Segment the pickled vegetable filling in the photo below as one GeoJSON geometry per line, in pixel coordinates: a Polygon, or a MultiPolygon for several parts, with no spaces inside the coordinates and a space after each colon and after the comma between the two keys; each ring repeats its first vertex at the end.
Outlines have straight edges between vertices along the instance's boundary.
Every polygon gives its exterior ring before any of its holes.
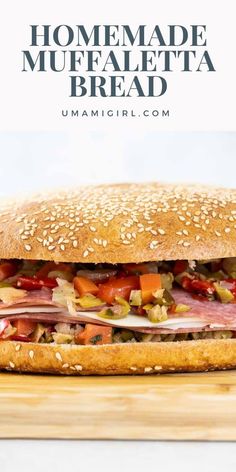
{"type": "Polygon", "coordinates": [[[84,345],[95,345],[119,343],[154,342],[166,342],[195,340],[206,339],[228,339],[236,337],[236,331],[228,330],[206,331],[179,333],[169,333],[157,334],[137,332],[132,330],[115,328],[88,323],[84,325],[79,324],[59,323],[52,325],[37,323],[26,320],[21,320],[8,325],[5,334],[2,335],[2,339],[9,339],[17,341],[24,341],[42,343],[71,344],[84,345]]]}
{"type": "Polygon", "coordinates": [[[25,341],[88,344],[101,344],[115,342],[164,341],[169,336],[168,340],[199,339],[206,337],[234,337],[234,327],[236,331],[236,311],[230,314],[231,318],[228,328],[223,327],[221,322],[214,331],[214,315],[216,305],[234,305],[236,300],[236,258],[194,261],[179,260],[175,261],[151,262],[136,264],[119,264],[115,265],[103,264],[56,263],[52,262],[23,260],[0,261],[0,339],[20,339],[25,341]],[[120,320],[134,315],[141,320],[146,320],[157,332],[158,326],[171,320],[179,318],[190,321],[196,301],[214,303],[212,313],[211,329],[203,328],[187,332],[177,332],[168,334],[158,333],[139,333],[135,328],[125,329],[109,325],[109,321],[120,320]],[[44,316],[42,323],[36,323],[33,317],[33,310],[29,313],[25,309],[25,316],[17,318],[20,306],[38,307],[40,298],[44,306],[59,307],[64,317],[68,316],[68,322],[63,323],[47,322],[47,310],[40,309],[44,316]],[[96,312],[96,322],[91,323],[85,322],[71,323],[69,316],[92,312],[96,312]],[[5,307],[11,307],[15,319],[3,315],[5,307]],[[180,293],[189,295],[184,299],[187,303],[178,302],[180,293]],[[57,326],[61,324],[65,325],[62,332],[57,326]],[[29,303],[23,306],[23,301],[29,303]]]}

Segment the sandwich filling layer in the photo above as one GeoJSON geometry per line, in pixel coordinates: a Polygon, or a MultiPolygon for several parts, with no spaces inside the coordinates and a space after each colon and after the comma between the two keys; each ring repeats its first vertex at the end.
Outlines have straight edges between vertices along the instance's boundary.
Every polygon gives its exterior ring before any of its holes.
{"type": "Polygon", "coordinates": [[[137,264],[119,264],[115,265],[101,264],[58,263],[41,261],[19,260],[2,260],[0,264],[0,340],[15,340],[29,342],[91,345],[130,342],[159,342],[201,339],[219,339],[236,337],[236,258],[195,261],[180,260],[176,261],[152,262],[137,264]]]}

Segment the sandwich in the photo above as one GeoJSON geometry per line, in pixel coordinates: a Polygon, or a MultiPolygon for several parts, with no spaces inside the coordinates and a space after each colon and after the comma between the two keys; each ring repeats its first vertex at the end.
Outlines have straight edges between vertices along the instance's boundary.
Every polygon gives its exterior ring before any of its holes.
{"type": "Polygon", "coordinates": [[[144,374],[203,371],[234,368],[236,364],[236,190],[195,185],[178,185],[155,183],[87,186],[73,190],[35,196],[22,200],[2,202],[0,210],[0,369],[22,372],[82,375],[144,374]]]}

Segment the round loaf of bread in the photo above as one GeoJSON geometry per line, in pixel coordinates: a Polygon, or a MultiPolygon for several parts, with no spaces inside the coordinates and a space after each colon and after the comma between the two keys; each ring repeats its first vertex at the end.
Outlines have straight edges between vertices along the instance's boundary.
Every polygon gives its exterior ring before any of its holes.
{"type": "Polygon", "coordinates": [[[236,256],[236,190],[194,185],[177,185],[157,183],[147,183],[143,184],[125,184],[86,186],[72,190],[34,196],[23,201],[5,202],[0,207],[0,258],[38,259],[68,262],[95,263],[120,263],[185,259],[209,259],[236,256]]]}

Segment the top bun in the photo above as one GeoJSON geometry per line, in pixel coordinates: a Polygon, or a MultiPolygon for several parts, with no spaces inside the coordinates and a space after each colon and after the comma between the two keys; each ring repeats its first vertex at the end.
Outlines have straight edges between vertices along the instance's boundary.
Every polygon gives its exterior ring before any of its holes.
{"type": "Polygon", "coordinates": [[[236,190],[194,185],[177,185],[157,183],[147,183],[143,184],[127,184],[86,186],[73,190],[35,196],[21,202],[8,202],[0,207],[0,258],[39,259],[69,262],[94,263],[120,263],[185,259],[211,259],[236,256],[236,190]]]}

